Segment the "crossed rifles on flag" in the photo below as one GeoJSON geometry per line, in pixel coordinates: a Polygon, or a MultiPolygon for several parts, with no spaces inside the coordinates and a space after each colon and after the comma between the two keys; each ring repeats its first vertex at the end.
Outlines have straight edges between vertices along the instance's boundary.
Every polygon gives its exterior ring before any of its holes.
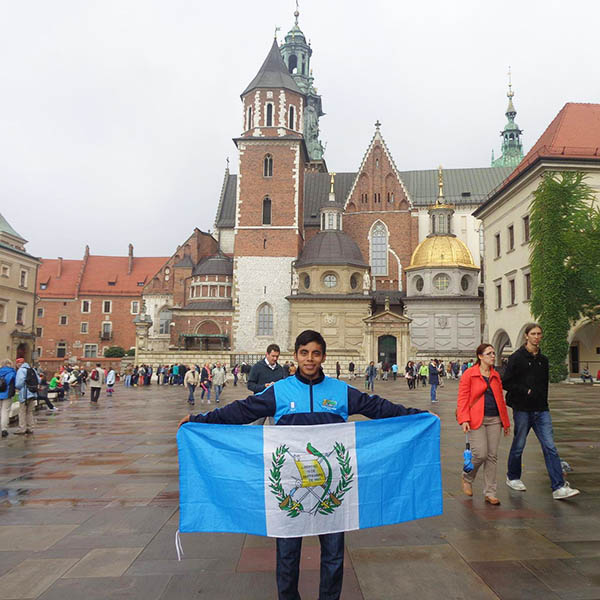
{"type": "Polygon", "coordinates": [[[295,487],[291,489],[287,496],[280,502],[279,507],[284,510],[292,503],[291,509],[301,510],[303,500],[310,494],[318,501],[307,513],[316,515],[319,509],[330,502],[336,506],[341,505],[341,500],[336,497],[334,493],[330,493],[332,481],[332,467],[327,457],[334,453],[334,449],[326,454],[321,453],[309,442],[306,448],[307,452],[317,458],[304,459],[300,456],[286,451],[292,458],[299,472],[300,479],[295,481],[295,487]],[[297,498],[293,496],[300,489],[305,489],[304,494],[297,498]],[[320,487],[323,491],[320,496],[313,488],[320,487]],[[326,475],[321,462],[327,467],[327,475],[326,475]]]}

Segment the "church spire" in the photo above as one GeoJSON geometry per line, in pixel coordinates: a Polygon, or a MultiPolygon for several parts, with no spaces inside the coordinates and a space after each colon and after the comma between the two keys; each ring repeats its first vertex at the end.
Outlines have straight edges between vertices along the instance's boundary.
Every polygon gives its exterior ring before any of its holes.
{"type": "Polygon", "coordinates": [[[517,113],[513,103],[514,93],[512,89],[512,77],[510,67],[509,68],[508,76],[509,82],[507,95],[508,99],[508,105],[505,115],[507,119],[507,123],[500,134],[503,139],[501,156],[494,161],[493,157],[491,166],[496,167],[516,167],[524,157],[522,143],[520,137],[523,132],[514,121],[517,113]]]}
{"type": "Polygon", "coordinates": [[[322,109],[321,97],[314,86],[314,80],[310,63],[312,55],[312,49],[298,23],[300,14],[297,1],[294,13],[294,25],[286,35],[284,42],[281,47],[281,54],[288,71],[306,98],[306,105],[304,117],[304,136],[310,160],[318,162],[323,160],[324,147],[319,138],[319,118],[325,114],[322,109]]]}

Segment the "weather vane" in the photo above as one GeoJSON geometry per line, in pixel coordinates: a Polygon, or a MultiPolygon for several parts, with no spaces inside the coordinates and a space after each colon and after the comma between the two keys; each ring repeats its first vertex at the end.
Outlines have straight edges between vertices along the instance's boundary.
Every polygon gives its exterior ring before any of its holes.
{"type": "Polygon", "coordinates": [[[275,27],[274,37],[276,40],[277,36],[277,32],[281,30],[281,29],[278,25],[277,27],[275,27]]]}

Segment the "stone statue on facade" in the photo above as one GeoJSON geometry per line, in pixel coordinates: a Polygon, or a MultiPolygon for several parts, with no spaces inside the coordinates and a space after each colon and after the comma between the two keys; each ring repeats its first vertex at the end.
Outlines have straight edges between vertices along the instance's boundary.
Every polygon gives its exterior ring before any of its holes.
{"type": "Polygon", "coordinates": [[[370,290],[370,278],[369,273],[365,271],[364,275],[363,276],[363,290],[366,292],[370,290]]]}
{"type": "Polygon", "coordinates": [[[297,291],[299,287],[299,277],[297,271],[293,270],[292,273],[292,284],[291,286],[293,291],[297,292],[297,291]]]}

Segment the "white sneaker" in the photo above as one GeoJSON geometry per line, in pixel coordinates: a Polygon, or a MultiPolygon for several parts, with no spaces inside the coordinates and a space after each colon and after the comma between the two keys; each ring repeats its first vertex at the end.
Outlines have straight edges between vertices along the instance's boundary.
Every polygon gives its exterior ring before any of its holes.
{"type": "Polygon", "coordinates": [[[506,484],[512,489],[518,491],[526,491],[526,487],[523,482],[519,479],[513,480],[511,480],[507,478],[506,480],[506,484]]]}
{"type": "Polygon", "coordinates": [[[559,488],[552,493],[554,499],[566,499],[580,494],[579,490],[571,488],[566,482],[561,488],[559,488]]]}

